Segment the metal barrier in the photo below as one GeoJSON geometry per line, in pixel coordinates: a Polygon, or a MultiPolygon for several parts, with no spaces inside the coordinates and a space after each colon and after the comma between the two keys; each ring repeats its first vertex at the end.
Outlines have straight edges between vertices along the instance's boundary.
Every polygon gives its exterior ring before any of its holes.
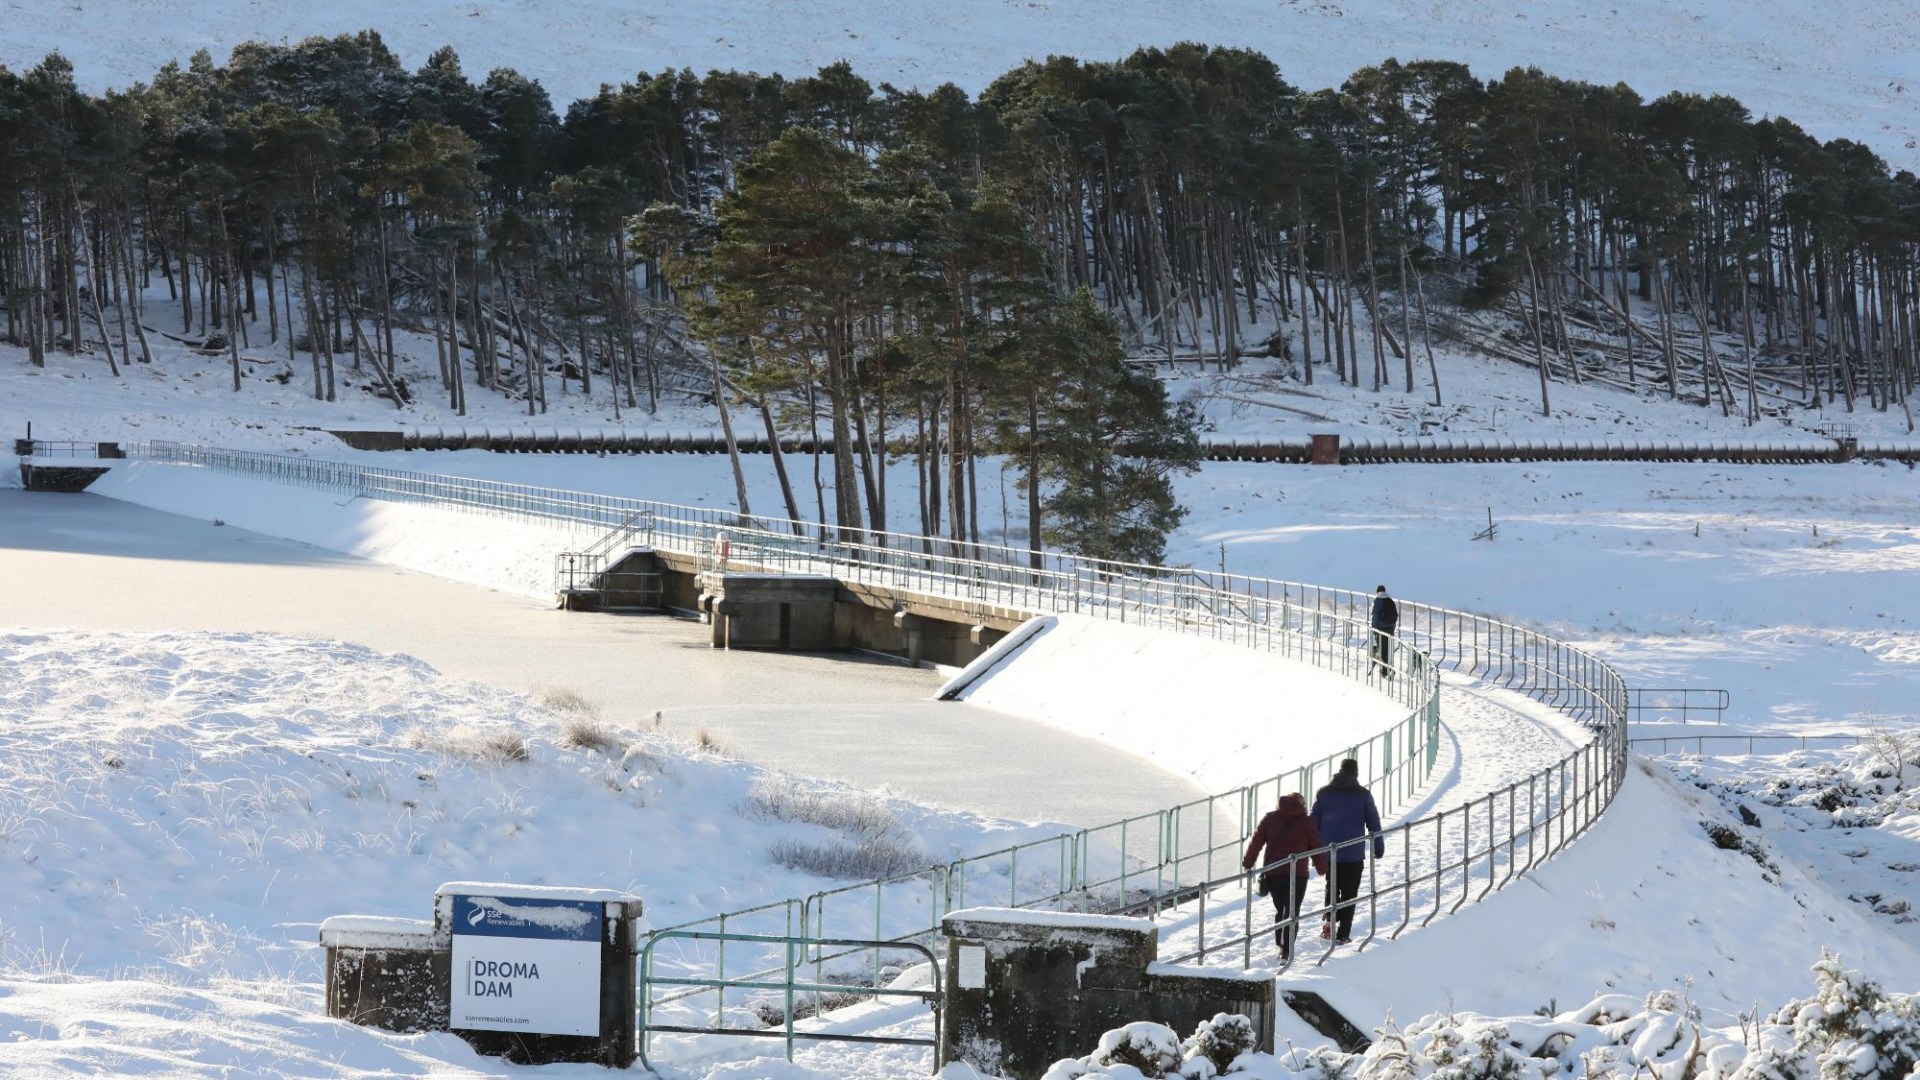
{"type": "Polygon", "coordinates": [[[567,551],[555,555],[555,592],[565,607],[576,594],[618,591],[618,583],[610,581],[607,573],[609,561],[633,546],[646,546],[650,544],[654,521],[654,511],[640,510],[629,514],[625,520],[593,544],[580,551],[567,551]]]}
{"type": "Polygon", "coordinates": [[[1704,715],[1703,723],[1721,723],[1730,704],[1730,691],[1714,688],[1631,688],[1629,692],[1627,718],[1630,723],[1647,723],[1676,718],[1683,724],[1695,722],[1694,717],[1704,715]]]}
{"type": "MultiPolygon", "coordinates": [[[[979,612],[1073,612],[1269,649],[1362,680],[1374,674],[1367,620],[1372,594],[1310,584],[1124,563],[1046,552],[1032,566],[1026,549],[901,534],[876,533],[608,496],[157,442],[139,450],[148,459],[388,499],[425,502],[539,520],[602,525],[617,530],[637,513],[651,512],[653,546],[707,553],[722,530],[730,542],[730,565],[822,575],[965,599],[979,612]]],[[[1591,726],[1596,738],[1552,765],[1500,791],[1391,830],[1400,849],[1398,871],[1385,874],[1373,859],[1366,890],[1351,902],[1367,910],[1368,942],[1404,932],[1419,910],[1422,925],[1513,880],[1585,830],[1609,804],[1626,772],[1628,688],[1600,659],[1545,635],[1482,616],[1402,600],[1393,679],[1373,684],[1410,710],[1404,721],[1341,754],[1362,759],[1364,780],[1390,809],[1422,786],[1437,755],[1438,667],[1444,666],[1529,696],[1591,726]]],[[[662,930],[682,938],[696,927],[768,923],[775,935],[792,935],[795,921],[816,939],[850,920],[859,928],[840,937],[901,941],[935,932],[945,911],[1002,891],[1012,905],[1162,911],[1168,934],[1179,937],[1190,920],[1197,928],[1193,956],[1204,957],[1235,948],[1252,960],[1253,875],[1237,873],[1238,850],[1287,780],[1309,791],[1330,760],[1190,804],[882,881],[861,883],[662,930]],[[1207,936],[1223,902],[1243,908],[1240,934],[1224,939],[1207,936]],[[1230,874],[1217,874],[1218,860],[1231,857],[1230,874]],[[1223,901],[1214,895],[1224,888],[1241,894],[1223,901]]],[[[816,966],[834,958],[815,952],[816,966]]]]}
{"type": "Polygon", "coordinates": [[[20,457],[49,458],[119,459],[127,456],[120,444],[115,442],[94,442],[63,440],[39,440],[29,438],[14,440],[15,455],[20,457]]]}
{"type": "Polygon", "coordinates": [[[792,1061],[795,1040],[830,1041],[872,1044],[930,1046],[934,1055],[932,1072],[940,1071],[941,1009],[944,993],[934,953],[924,945],[908,942],[666,930],[652,933],[640,951],[638,1008],[639,1054],[642,1066],[652,1072],[648,1053],[653,1032],[773,1038],[784,1038],[787,1060],[792,1061]],[[814,994],[814,1005],[807,1015],[816,1016],[823,1012],[821,996],[902,997],[931,1003],[935,1033],[931,1039],[901,1036],[881,1036],[796,1029],[796,994],[814,994]],[[912,951],[924,957],[933,975],[930,991],[848,983],[799,982],[796,977],[811,948],[816,953],[828,947],[873,952],[876,966],[883,951],[912,951]],[[720,954],[719,969],[712,978],[654,974],[652,965],[655,948],[667,940],[759,943],[784,949],[786,961],[779,981],[769,981],[763,973],[729,979],[724,974],[724,950],[720,954]],[[662,1003],[651,995],[654,986],[692,987],[711,992],[717,997],[716,1025],[698,1026],[654,1022],[653,1011],[662,1003]],[[779,992],[782,1023],[779,1029],[726,1026],[724,994],[729,989],[779,992]]]}
{"type": "Polygon", "coordinates": [[[1856,733],[1835,733],[1837,734],[1800,736],[1755,734],[1734,735],[1646,737],[1629,739],[1629,745],[1638,752],[1664,754],[1671,752],[1670,746],[1692,744],[1692,753],[1703,757],[1749,755],[1761,752],[1775,753],[1813,749],[1814,742],[1840,747],[1855,745],[1869,736],[1856,733]],[[1729,749],[1709,753],[1706,748],[1710,744],[1725,744],[1729,749]],[[1779,744],[1779,749],[1763,751],[1757,748],[1764,744],[1779,744]]]}

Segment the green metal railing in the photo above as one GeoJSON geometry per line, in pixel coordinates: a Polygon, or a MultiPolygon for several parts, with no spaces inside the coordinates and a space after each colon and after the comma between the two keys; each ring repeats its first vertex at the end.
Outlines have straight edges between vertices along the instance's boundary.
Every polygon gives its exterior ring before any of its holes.
{"type": "Polygon", "coordinates": [[[877,940],[665,930],[652,933],[640,951],[638,1008],[639,1052],[642,1065],[652,1071],[649,1053],[653,1033],[672,1033],[784,1039],[786,1058],[791,1062],[796,1041],[803,1040],[889,1045],[929,1046],[933,1051],[933,1073],[940,1070],[943,987],[938,977],[937,959],[931,949],[918,943],[877,940]],[[796,1028],[798,994],[813,994],[817,1005],[810,1015],[818,1016],[820,995],[905,998],[927,1002],[933,1012],[934,1037],[884,1036],[796,1028]],[[805,982],[798,977],[810,949],[816,954],[825,948],[872,952],[876,966],[885,951],[911,951],[923,957],[929,969],[931,989],[892,988],[876,984],[805,982]],[[770,971],[729,978],[725,974],[723,950],[714,976],[660,975],[653,968],[655,950],[661,943],[674,940],[724,943],[728,941],[753,943],[784,951],[785,963],[774,980],[770,971]],[[663,1002],[653,997],[652,989],[663,986],[693,987],[713,991],[722,1001],[715,1025],[696,1025],[661,1022],[653,1015],[663,1002]],[[730,1026],[725,1023],[724,996],[727,989],[778,993],[783,1020],[779,1029],[730,1026]]]}

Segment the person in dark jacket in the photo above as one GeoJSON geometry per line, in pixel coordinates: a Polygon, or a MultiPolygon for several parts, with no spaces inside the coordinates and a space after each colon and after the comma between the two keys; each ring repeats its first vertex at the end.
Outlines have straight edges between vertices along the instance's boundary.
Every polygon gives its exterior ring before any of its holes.
{"type": "Polygon", "coordinates": [[[1393,677],[1391,666],[1391,650],[1399,616],[1397,604],[1388,594],[1385,585],[1378,585],[1371,605],[1370,618],[1375,669],[1388,679],[1393,677]]]}
{"type": "Polygon", "coordinates": [[[1276,939],[1283,961],[1290,958],[1295,926],[1295,914],[1300,908],[1309,880],[1309,862],[1324,878],[1329,872],[1327,853],[1314,850],[1324,846],[1320,832],[1308,814],[1304,796],[1298,793],[1282,795],[1275,809],[1264,816],[1252,836],[1243,860],[1243,869],[1269,865],[1309,851],[1316,851],[1310,858],[1275,867],[1261,875],[1261,884],[1274,903],[1276,914],[1276,939]]]}
{"type": "Polygon", "coordinates": [[[1355,904],[1368,846],[1364,838],[1370,835],[1374,859],[1384,857],[1384,842],[1377,805],[1371,792],[1358,781],[1358,762],[1349,758],[1342,761],[1333,780],[1317,792],[1310,817],[1326,844],[1336,846],[1331,902],[1337,904],[1333,926],[1335,941],[1343,943],[1349,941],[1355,904]]]}

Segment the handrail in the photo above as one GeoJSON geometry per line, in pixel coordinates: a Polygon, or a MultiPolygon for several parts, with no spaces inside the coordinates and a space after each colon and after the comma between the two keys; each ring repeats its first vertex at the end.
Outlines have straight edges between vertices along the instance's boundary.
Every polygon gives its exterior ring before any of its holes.
{"type": "Polygon", "coordinates": [[[1701,757],[1751,755],[1757,752],[1756,744],[1771,743],[1797,744],[1793,748],[1802,751],[1816,748],[1812,744],[1816,742],[1838,747],[1852,746],[1866,740],[1871,735],[1859,733],[1833,733],[1809,735],[1737,734],[1639,737],[1629,738],[1629,744],[1636,752],[1666,755],[1671,745],[1677,744],[1684,749],[1688,744],[1692,745],[1691,753],[1701,757]],[[1729,744],[1729,750],[1709,752],[1706,746],[1710,744],[1729,744]],[[1745,750],[1736,749],[1744,744],[1745,750]]]}
{"type": "Polygon", "coordinates": [[[1687,687],[1683,688],[1653,687],[1633,687],[1629,692],[1627,718],[1630,723],[1646,723],[1677,715],[1681,724],[1692,723],[1695,713],[1710,717],[1704,723],[1721,723],[1731,703],[1730,691],[1722,688],[1687,687]]]}
{"type": "Polygon", "coordinates": [[[877,964],[880,951],[910,950],[924,957],[929,968],[938,968],[934,951],[919,943],[858,939],[663,930],[653,932],[639,951],[638,1050],[642,1068],[654,1071],[648,1053],[653,1032],[784,1038],[787,1059],[791,1062],[796,1039],[872,1044],[926,1046],[932,1049],[934,1072],[941,1068],[943,987],[936,978],[930,990],[903,989],[877,985],[804,983],[795,979],[810,946],[817,950],[826,946],[873,952],[877,964]],[[796,1030],[795,994],[812,993],[817,1004],[821,993],[852,994],[873,997],[905,997],[930,1002],[934,1019],[933,1038],[911,1037],[796,1030]],[[655,1023],[652,1016],[655,1007],[671,999],[654,999],[650,989],[657,985],[691,987],[723,993],[726,988],[783,992],[782,1030],[743,1028],[725,1025],[724,1008],[716,1009],[716,1025],[702,1026],[655,1023]],[[713,978],[664,976],[653,974],[654,951],[664,940],[731,941],[783,946],[786,959],[779,981],[766,981],[775,971],[726,978],[723,967],[713,978]]]}
{"type": "MultiPolygon", "coordinates": [[[[634,499],[213,448],[152,442],[134,452],[153,460],[395,500],[426,502],[512,516],[617,528],[639,511],[653,512],[653,544],[680,550],[707,551],[720,530],[731,539],[733,565],[838,576],[968,599],[979,612],[1071,611],[1280,651],[1360,679],[1369,675],[1367,615],[1371,594],[1305,583],[1116,562],[994,545],[771,519],[634,499]]],[[[1370,937],[1400,898],[1400,933],[1431,900],[1421,925],[1509,882],[1582,833],[1610,803],[1625,775],[1627,687],[1599,658],[1545,635],[1480,615],[1402,600],[1395,678],[1381,688],[1410,709],[1406,719],[1369,741],[1368,783],[1409,798],[1436,760],[1439,667],[1444,666],[1525,694],[1589,725],[1595,739],[1508,789],[1397,827],[1404,873],[1383,885],[1377,878],[1357,901],[1369,910],[1370,937]],[[1432,834],[1432,855],[1414,851],[1414,831],[1432,834]],[[1517,802],[1522,782],[1528,791],[1524,817],[1517,802]],[[1504,828],[1495,800],[1508,799],[1504,828]],[[1474,892],[1484,862],[1485,884],[1474,892]]],[[[969,872],[999,876],[992,860],[1006,858],[1006,886],[1016,902],[1172,908],[1176,918],[1196,898],[1204,928],[1214,860],[1243,843],[1283,776],[1178,807],[893,879],[820,892],[800,903],[801,928],[822,937],[830,898],[872,891],[874,938],[894,940],[928,933],[952,900],[966,897],[969,872]],[[927,891],[912,923],[886,918],[881,901],[891,885],[927,891]],[[1047,883],[1022,901],[1020,852],[1051,855],[1049,871],[1032,877],[1047,883]],[[1184,851],[1183,837],[1205,826],[1205,840],[1184,851]],[[1216,818],[1232,823],[1223,840],[1216,818]]],[[[1251,963],[1252,877],[1229,875],[1243,884],[1244,957],[1251,963]]],[[[686,924],[680,930],[779,909],[792,921],[793,900],[686,924]]],[[[1203,957],[1235,944],[1206,938],[1201,929],[1198,952],[1203,957]]],[[[1309,789],[1318,763],[1298,778],[1309,789]]]]}

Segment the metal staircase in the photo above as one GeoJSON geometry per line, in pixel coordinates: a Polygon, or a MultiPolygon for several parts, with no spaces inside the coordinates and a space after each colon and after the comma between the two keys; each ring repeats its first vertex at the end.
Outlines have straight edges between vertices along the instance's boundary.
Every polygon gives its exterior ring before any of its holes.
{"type": "Polygon", "coordinates": [[[632,513],[621,524],[583,550],[559,553],[556,557],[555,590],[559,606],[567,610],[628,611],[660,610],[663,603],[663,575],[651,549],[655,515],[648,509],[632,513]]]}

